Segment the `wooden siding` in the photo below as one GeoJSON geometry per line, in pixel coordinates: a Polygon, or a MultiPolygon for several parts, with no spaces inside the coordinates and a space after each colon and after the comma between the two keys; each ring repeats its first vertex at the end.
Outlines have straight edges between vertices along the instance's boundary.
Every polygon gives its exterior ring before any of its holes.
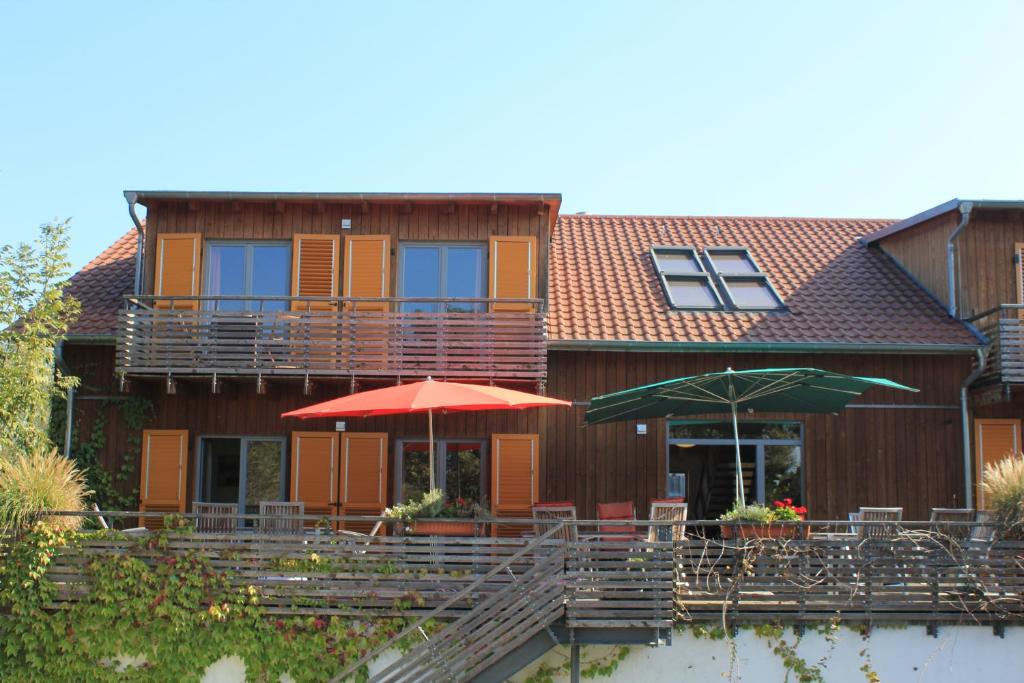
{"type": "MultiPolygon", "coordinates": [[[[585,352],[558,351],[549,353],[548,395],[582,402],[599,394],[664,379],[732,367],[813,366],[847,373],[886,377],[922,389],[918,394],[872,389],[861,403],[929,407],[849,409],[837,415],[758,414],[755,419],[792,419],[804,423],[806,500],[815,518],[842,518],[861,505],[903,505],[906,518],[926,518],[931,506],[957,506],[964,502],[958,386],[970,371],[970,356],[821,355],[585,352]]],[[[574,500],[582,517],[593,517],[597,503],[632,500],[645,516],[649,499],[666,494],[666,421],[648,419],[648,435],[637,436],[634,422],[582,427],[583,404],[567,409],[447,414],[434,419],[436,438],[462,437],[489,441],[492,434],[540,434],[541,458],[540,488],[542,500],[574,500]]],[[[348,383],[315,382],[312,395],[304,395],[300,382],[270,381],[266,395],[257,395],[252,381],[224,381],[220,394],[211,394],[209,382],[178,381],[177,394],[167,395],[161,382],[134,382],[132,391],[153,401],[154,413],[146,428],[188,429],[192,449],[199,435],[286,435],[295,430],[334,430],[334,420],[281,420],[283,411],[348,393],[348,383]]],[[[68,346],[65,355],[74,370],[84,375],[82,395],[116,393],[112,347],[68,346]]],[[[106,408],[98,401],[78,400],[75,417],[87,439],[96,410],[107,410],[107,450],[99,457],[109,468],[128,448],[128,436],[115,408],[106,408]]],[[[397,438],[424,438],[427,430],[424,415],[346,419],[349,432],[388,432],[392,458],[397,438]]],[[[129,490],[137,485],[137,467],[131,481],[119,484],[129,490]]],[[[195,477],[189,476],[189,502],[195,477]]]]}
{"type": "MultiPolygon", "coordinates": [[[[973,212],[968,226],[957,239],[957,303],[960,318],[969,318],[1002,304],[1024,303],[1018,300],[1014,252],[1016,243],[1024,242],[1024,212],[1015,210],[980,209],[973,212]]],[[[960,221],[960,212],[950,211],[912,228],[881,240],[880,247],[900,264],[946,307],[948,301],[947,244],[950,235],[960,221]]]]}
{"type": "MultiPolygon", "coordinates": [[[[539,298],[546,298],[550,208],[539,204],[500,204],[432,203],[395,204],[369,203],[364,207],[358,204],[295,202],[172,202],[153,201],[148,205],[144,278],[144,293],[153,293],[154,255],[158,234],[199,232],[206,239],[290,239],[296,234],[365,235],[390,235],[393,251],[401,241],[458,241],[488,243],[491,236],[534,236],[538,243],[539,298]],[[351,230],[341,230],[342,219],[351,219],[351,230]]],[[[391,292],[397,292],[397,259],[392,257],[391,292]]]]}
{"type": "Polygon", "coordinates": [[[949,236],[958,224],[960,215],[958,211],[951,211],[930,219],[912,228],[883,239],[879,244],[882,250],[893,258],[919,282],[922,286],[946,307],[948,302],[947,244],[949,236]]]}

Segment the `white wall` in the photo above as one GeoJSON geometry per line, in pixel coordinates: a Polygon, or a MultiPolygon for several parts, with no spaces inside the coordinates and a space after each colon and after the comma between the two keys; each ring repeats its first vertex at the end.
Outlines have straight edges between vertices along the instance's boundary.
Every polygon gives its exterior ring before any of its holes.
{"type": "MultiPolygon", "coordinates": [[[[924,625],[893,628],[875,628],[865,641],[856,630],[840,628],[837,642],[824,669],[824,679],[830,683],[866,683],[865,674],[860,670],[866,660],[859,653],[866,649],[870,656],[871,667],[884,683],[963,683],[967,681],[1024,681],[1024,627],[1007,627],[1004,638],[994,637],[992,627],[970,626],[939,627],[938,638],[927,635],[924,625]]],[[[744,628],[736,636],[735,674],[730,678],[731,658],[729,641],[697,638],[689,631],[674,633],[671,647],[634,647],[612,677],[598,680],[677,683],[681,681],[745,681],[754,683],[786,681],[786,671],[779,656],[772,653],[767,641],[744,628]]],[[[828,644],[821,634],[808,630],[798,646],[798,655],[812,665],[828,653],[828,644]]],[[[561,647],[547,655],[543,661],[556,666],[567,660],[567,648],[561,647]]],[[[584,663],[608,652],[608,647],[583,648],[584,663]]],[[[782,638],[792,646],[796,637],[791,629],[782,638]]],[[[533,665],[513,680],[521,681],[539,665],[533,665]]],[[[556,680],[569,680],[567,675],[556,680]]]]}

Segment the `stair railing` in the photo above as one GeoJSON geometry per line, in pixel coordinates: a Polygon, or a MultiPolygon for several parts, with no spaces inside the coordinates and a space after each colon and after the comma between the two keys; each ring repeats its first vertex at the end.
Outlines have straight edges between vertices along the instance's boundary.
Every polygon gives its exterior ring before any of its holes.
{"type": "MultiPolygon", "coordinates": [[[[511,567],[517,562],[556,537],[565,525],[565,521],[560,521],[545,532],[535,538],[518,551],[466,586],[399,633],[386,643],[369,652],[358,660],[345,668],[342,672],[330,679],[330,683],[340,683],[366,665],[407,637],[416,633],[422,634],[426,642],[413,649],[397,662],[375,676],[374,681],[394,669],[407,657],[414,655],[421,656],[423,650],[429,651],[432,641],[423,628],[429,622],[437,618],[453,605],[472,596],[473,592],[490,579],[503,572],[511,572],[511,567]]],[[[491,607],[508,591],[507,587],[488,597],[480,604],[448,625],[439,633],[435,635],[435,639],[443,636],[444,632],[466,619],[476,616],[482,608],[491,607]]],[[[551,557],[558,566],[558,571],[564,574],[564,542],[558,544],[559,552],[552,553],[551,557]]],[[[549,563],[541,562],[510,585],[514,587],[521,583],[525,584],[527,577],[538,569],[547,567],[549,563]]]]}

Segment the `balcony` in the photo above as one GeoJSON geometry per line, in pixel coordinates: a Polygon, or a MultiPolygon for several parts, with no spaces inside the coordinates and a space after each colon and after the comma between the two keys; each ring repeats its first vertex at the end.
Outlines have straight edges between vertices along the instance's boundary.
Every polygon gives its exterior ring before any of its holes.
{"type": "Polygon", "coordinates": [[[983,333],[988,337],[992,344],[983,378],[987,380],[1005,383],[1024,383],[1024,305],[1012,304],[1005,304],[968,319],[983,333]]]}
{"type": "Polygon", "coordinates": [[[370,378],[377,377],[516,380],[542,382],[546,376],[546,332],[542,299],[500,299],[500,305],[529,304],[531,311],[495,311],[498,300],[483,298],[435,298],[213,297],[178,297],[132,296],[119,315],[116,357],[117,372],[124,376],[328,376],[370,378]]]}

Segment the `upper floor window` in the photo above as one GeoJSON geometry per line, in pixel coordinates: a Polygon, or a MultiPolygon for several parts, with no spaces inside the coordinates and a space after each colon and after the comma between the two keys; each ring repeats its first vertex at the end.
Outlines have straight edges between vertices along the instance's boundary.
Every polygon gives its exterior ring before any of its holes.
{"type": "MultiPolygon", "coordinates": [[[[486,279],[485,268],[486,246],[477,244],[451,243],[402,243],[399,248],[398,292],[401,298],[486,298],[486,279]]],[[[483,310],[483,304],[470,302],[448,302],[444,303],[417,301],[402,302],[402,310],[406,312],[471,312],[483,310]]]]}
{"type": "MultiPolygon", "coordinates": [[[[222,297],[238,296],[251,297],[288,297],[291,292],[291,244],[284,242],[259,242],[207,241],[206,248],[204,287],[204,295],[222,297]]],[[[223,298],[208,303],[207,307],[217,310],[287,310],[287,302],[282,300],[237,299],[223,298]]]]}
{"type": "Polygon", "coordinates": [[[700,255],[693,247],[654,246],[652,250],[653,261],[671,305],[679,309],[706,310],[777,310],[783,308],[782,301],[747,249],[743,247],[709,247],[700,255]]]}

